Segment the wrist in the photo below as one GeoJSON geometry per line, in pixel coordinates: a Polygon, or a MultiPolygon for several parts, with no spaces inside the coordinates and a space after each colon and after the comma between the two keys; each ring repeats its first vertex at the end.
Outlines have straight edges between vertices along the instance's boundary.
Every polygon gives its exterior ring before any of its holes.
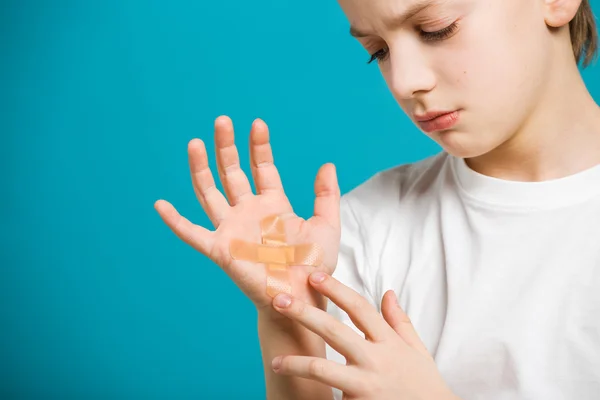
{"type": "MultiPolygon", "coordinates": [[[[272,301],[266,305],[256,307],[259,322],[278,325],[285,327],[289,326],[293,321],[276,310],[273,306],[272,301]]],[[[326,312],[328,299],[326,297],[316,294],[318,295],[311,295],[309,299],[299,299],[312,306],[320,309],[326,312]]]]}
{"type": "Polygon", "coordinates": [[[288,354],[295,355],[301,355],[325,358],[326,346],[324,340],[318,335],[297,322],[287,318],[284,320],[279,319],[273,320],[272,316],[268,315],[260,315],[258,323],[258,335],[264,360],[268,361],[268,366],[275,356],[288,354]]]}
{"type": "Polygon", "coordinates": [[[291,333],[296,330],[298,323],[275,310],[272,306],[273,305],[269,305],[264,307],[257,310],[258,321],[258,325],[259,329],[266,330],[271,330],[291,333]]]}
{"type": "Polygon", "coordinates": [[[272,340],[281,340],[289,343],[293,342],[302,347],[307,346],[311,346],[317,343],[324,343],[322,338],[298,322],[291,319],[271,308],[270,310],[265,309],[258,312],[258,333],[261,338],[268,338],[272,340]]]}

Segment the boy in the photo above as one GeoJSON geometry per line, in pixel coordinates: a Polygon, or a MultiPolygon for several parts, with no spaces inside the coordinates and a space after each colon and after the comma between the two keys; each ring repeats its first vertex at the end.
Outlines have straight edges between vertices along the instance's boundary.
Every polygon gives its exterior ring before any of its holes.
{"type": "Polygon", "coordinates": [[[203,142],[194,139],[189,146],[190,166],[198,198],[217,230],[213,232],[191,224],[168,203],[160,200],[155,208],[177,235],[221,266],[257,306],[268,399],[323,399],[340,398],[343,390],[346,399],[591,399],[600,396],[600,220],[600,110],[586,89],[576,66],[582,57],[586,66],[595,56],[597,35],[588,0],[339,0],[355,36],[378,64],[385,80],[399,105],[444,151],[423,161],[382,171],[340,198],[334,166],[327,164],[320,169],[315,184],[315,216],[305,221],[294,215],[274,165],[265,124],[257,119],[251,133],[252,173],[258,193],[254,195],[239,163],[230,119],[217,118],[215,137],[219,173],[227,197],[216,191],[203,142]],[[233,239],[261,243],[260,220],[269,215],[284,215],[287,245],[315,243],[323,249],[322,263],[316,267],[292,265],[287,278],[291,295],[280,293],[273,299],[264,290],[269,271],[256,265],[257,260],[234,258],[233,239]],[[397,292],[401,308],[393,306],[397,292]]]}

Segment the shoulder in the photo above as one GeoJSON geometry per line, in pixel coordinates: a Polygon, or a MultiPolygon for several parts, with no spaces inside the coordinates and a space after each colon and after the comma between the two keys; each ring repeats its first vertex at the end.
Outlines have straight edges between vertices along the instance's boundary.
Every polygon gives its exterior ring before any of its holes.
{"type": "Polygon", "coordinates": [[[357,291],[370,300],[374,306],[379,307],[380,301],[377,288],[377,272],[380,268],[380,260],[385,249],[396,249],[402,242],[402,235],[411,230],[409,224],[422,221],[423,212],[419,208],[428,208],[429,201],[436,201],[439,195],[439,179],[443,179],[449,158],[446,153],[439,153],[417,162],[400,165],[378,172],[341,197],[341,233],[340,248],[335,276],[341,282],[357,291]]]}
{"type": "Polygon", "coordinates": [[[383,171],[378,172],[342,196],[340,206],[355,217],[369,218],[379,213],[389,211],[390,207],[395,208],[408,197],[413,196],[430,197],[435,194],[436,187],[435,183],[441,178],[450,160],[450,156],[444,151],[416,162],[398,165],[383,171]]]}

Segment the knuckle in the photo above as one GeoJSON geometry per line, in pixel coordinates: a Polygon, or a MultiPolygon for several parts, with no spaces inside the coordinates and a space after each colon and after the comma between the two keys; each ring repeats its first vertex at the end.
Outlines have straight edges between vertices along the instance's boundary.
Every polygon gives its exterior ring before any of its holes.
{"type": "Polygon", "coordinates": [[[216,187],[213,183],[212,185],[208,185],[205,187],[201,187],[199,191],[201,198],[202,196],[205,200],[209,199],[213,197],[217,194],[217,189],[216,187]]]}
{"type": "Polygon", "coordinates": [[[326,337],[334,340],[339,337],[340,332],[338,324],[336,322],[338,321],[328,321],[323,324],[323,335],[326,337]]]}
{"type": "Polygon", "coordinates": [[[406,313],[402,311],[399,318],[401,323],[410,324],[412,324],[412,322],[410,318],[406,313]]]}
{"type": "Polygon", "coordinates": [[[274,166],[273,162],[272,162],[268,160],[260,160],[262,161],[257,161],[256,166],[259,170],[260,169],[270,168],[274,166]]]}
{"type": "Polygon", "coordinates": [[[292,303],[296,303],[296,310],[295,308],[296,314],[304,316],[305,315],[308,313],[308,308],[304,302],[302,301],[297,301],[292,303]]]}
{"type": "Polygon", "coordinates": [[[290,312],[295,315],[301,317],[306,315],[307,311],[307,307],[305,303],[301,301],[297,301],[293,299],[292,302],[290,309],[290,312]]]}
{"type": "Polygon", "coordinates": [[[175,221],[172,224],[173,231],[177,233],[183,233],[185,224],[183,215],[178,214],[180,215],[176,215],[175,221]]]}
{"type": "Polygon", "coordinates": [[[319,377],[323,376],[324,372],[324,365],[322,361],[318,359],[314,359],[309,361],[308,368],[308,375],[311,377],[319,377]]]}
{"type": "Polygon", "coordinates": [[[367,304],[365,300],[361,297],[359,297],[351,300],[349,308],[358,315],[365,311],[367,304]]]}
{"type": "Polygon", "coordinates": [[[372,367],[370,368],[376,369],[380,363],[378,359],[378,355],[376,351],[376,347],[372,345],[374,343],[367,342],[367,345],[364,350],[360,354],[362,363],[367,366],[372,367]]]}
{"type": "Polygon", "coordinates": [[[323,184],[320,184],[317,188],[315,192],[315,196],[318,197],[338,196],[339,194],[338,190],[334,188],[329,187],[323,184]]]}
{"type": "Polygon", "coordinates": [[[235,174],[239,174],[242,171],[239,162],[233,162],[228,165],[224,166],[223,171],[223,176],[228,177],[235,174]]]}
{"type": "Polygon", "coordinates": [[[369,392],[376,395],[381,393],[383,388],[381,381],[377,375],[371,373],[364,376],[364,378],[365,386],[363,387],[369,388],[369,392]]]}

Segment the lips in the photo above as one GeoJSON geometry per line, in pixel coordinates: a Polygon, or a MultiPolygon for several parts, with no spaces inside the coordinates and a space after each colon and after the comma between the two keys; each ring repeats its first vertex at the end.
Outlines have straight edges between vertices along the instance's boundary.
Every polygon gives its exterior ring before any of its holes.
{"type": "Polygon", "coordinates": [[[422,130],[427,133],[431,133],[436,131],[449,129],[457,123],[459,116],[459,110],[451,111],[452,112],[444,111],[431,112],[421,115],[415,115],[415,119],[422,130]]]}

